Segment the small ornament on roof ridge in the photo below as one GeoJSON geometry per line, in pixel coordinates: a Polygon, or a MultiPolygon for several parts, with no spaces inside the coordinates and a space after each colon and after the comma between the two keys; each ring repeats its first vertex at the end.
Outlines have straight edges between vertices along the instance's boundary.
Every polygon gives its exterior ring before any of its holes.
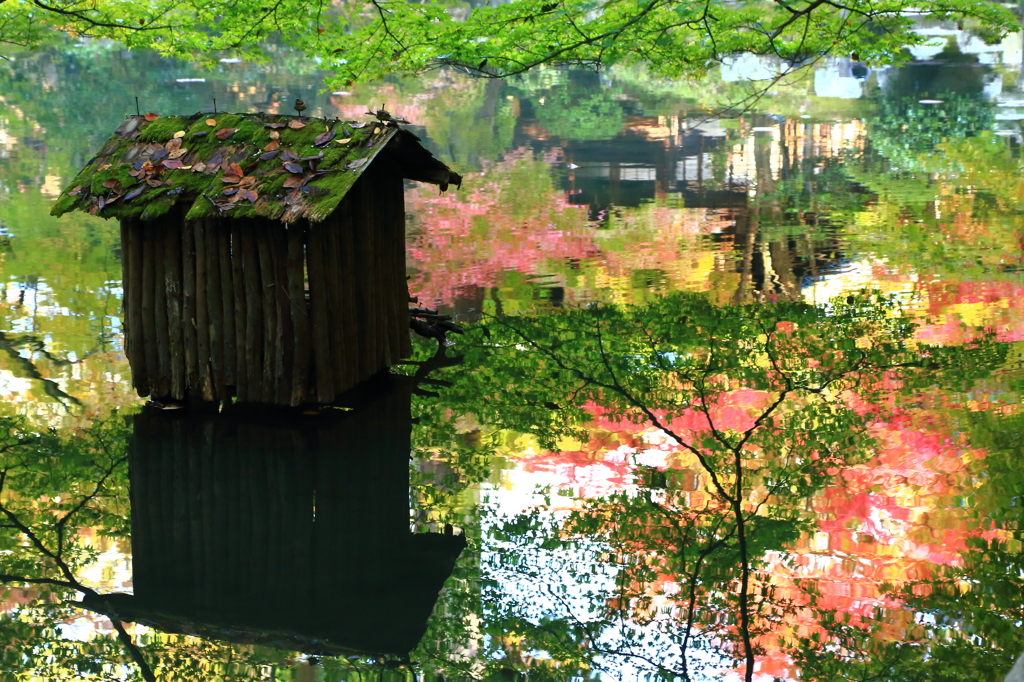
{"type": "Polygon", "coordinates": [[[301,117],[303,110],[304,112],[307,108],[304,102],[300,99],[296,98],[294,106],[295,109],[301,117]]]}
{"type": "Polygon", "coordinates": [[[394,116],[384,108],[386,104],[382,103],[381,108],[374,112],[368,111],[365,114],[376,117],[378,121],[384,122],[396,126],[399,124],[409,124],[409,121],[399,116],[394,116]]]}

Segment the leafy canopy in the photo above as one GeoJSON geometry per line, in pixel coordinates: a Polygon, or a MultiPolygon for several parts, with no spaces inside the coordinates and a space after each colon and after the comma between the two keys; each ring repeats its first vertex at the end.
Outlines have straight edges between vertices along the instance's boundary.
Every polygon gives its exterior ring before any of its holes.
{"type": "Polygon", "coordinates": [[[396,0],[334,3],[302,0],[236,0],[229,4],[207,0],[153,0],[144,4],[125,0],[4,0],[0,5],[0,42],[29,47],[39,44],[54,28],[67,33],[117,39],[130,48],[154,48],[168,55],[212,60],[220,50],[251,58],[268,58],[267,40],[282,41],[310,54],[336,73],[336,83],[373,79],[392,74],[413,74],[448,65],[486,77],[506,77],[544,64],[598,66],[644,63],[664,77],[699,76],[733,54],[750,53],[779,58],[782,72],[829,54],[849,55],[874,63],[894,63],[906,57],[903,47],[924,41],[912,31],[921,18],[958,21],[964,29],[977,29],[988,40],[998,39],[1017,24],[1007,8],[982,0],[946,0],[924,3],[913,0],[792,0],[721,2],[706,0],[522,0],[471,9],[458,2],[409,3],[396,0]]]}

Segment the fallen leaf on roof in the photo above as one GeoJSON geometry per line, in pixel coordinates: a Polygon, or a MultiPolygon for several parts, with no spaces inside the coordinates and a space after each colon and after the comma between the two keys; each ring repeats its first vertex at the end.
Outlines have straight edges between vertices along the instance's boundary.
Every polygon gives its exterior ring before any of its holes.
{"type": "Polygon", "coordinates": [[[268,160],[273,158],[279,154],[279,151],[275,148],[276,149],[271,149],[260,155],[260,160],[268,160]]]}
{"type": "Polygon", "coordinates": [[[284,150],[281,154],[282,161],[294,161],[298,159],[298,155],[295,151],[291,150],[284,150]]]}
{"type": "Polygon", "coordinates": [[[335,140],[339,144],[346,144],[350,142],[351,141],[351,137],[346,137],[346,138],[335,140]]]}
{"type": "Polygon", "coordinates": [[[336,132],[332,130],[329,130],[317,136],[314,140],[314,146],[320,146],[328,143],[336,136],[336,132]]]}
{"type": "Polygon", "coordinates": [[[258,195],[253,191],[245,189],[239,189],[231,198],[229,201],[233,203],[246,199],[254,203],[258,199],[258,195]]]}
{"type": "Polygon", "coordinates": [[[238,128],[223,128],[216,131],[215,135],[219,140],[223,141],[229,138],[237,132],[238,128]]]}
{"type": "Polygon", "coordinates": [[[285,169],[292,173],[303,173],[303,169],[300,164],[293,162],[287,162],[283,164],[285,169]]]}
{"type": "Polygon", "coordinates": [[[202,172],[206,170],[206,164],[202,162],[192,165],[192,172],[202,172]]]}
{"type": "Polygon", "coordinates": [[[146,121],[152,121],[160,117],[160,116],[154,113],[147,113],[144,117],[146,121]]]}
{"type": "Polygon", "coordinates": [[[124,197],[124,201],[130,201],[136,197],[144,191],[145,187],[140,185],[126,194],[124,197]]]}
{"type": "Polygon", "coordinates": [[[181,147],[183,141],[179,138],[173,138],[166,143],[165,148],[169,153],[181,147]]]}
{"type": "Polygon", "coordinates": [[[285,181],[283,185],[286,188],[299,188],[306,184],[313,176],[311,175],[307,176],[299,173],[290,175],[285,181]]]}
{"type": "Polygon", "coordinates": [[[115,178],[111,178],[103,182],[102,186],[108,189],[115,189],[119,187],[121,183],[119,179],[115,178]]]}
{"type": "Polygon", "coordinates": [[[305,127],[305,123],[302,122],[297,119],[293,119],[288,123],[288,127],[294,130],[297,130],[305,127]]]}
{"type": "Polygon", "coordinates": [[[181,138],[185,136],[186,132],[185,130],[178,130],[180,131],[176,131],[173,135],[173,138],[181,138]]]}
{"type": "Polygon", "coordinates": [[[127,173],[133,177],[143,177],[152,173],[153,173],[153,164],[147,161],[143,162],[141,161],[136,161],[134,167],[127,173]]]}
{"type": "Polygon", "coordinates": [[[211,127],[216,126],[217,122],[214,118],[209,118],[205,121],[206,125],[207,125],[211,127]]]}
{"type": "MultiPolygon", "coordinates": [[[[278,140],[271,140],[263,149],[264,152],[273,152],[279,148],[280,144],[278,140]]],[[[269,157],[261,156],[261,158],[273,158],[269,157]]]]}
{"type": "Polygon", "coordinates": [[[288,125],[285,123],[266,123],[264,127],[271,129],[278,129],[286,127],[288,125]]]}
{"type": "Polygon", "coordinates": [[[162,161],[162,165],[169,169],[178,169],[183,166],[183,162],[177,159],[167,159],[162,161]]]}
{"type": "Polygon", "coordinates": [[[268,134],[271,140],[279,140],[280,138],[280,132],[277,130],[271,130],[268,134]]]}
{"type": "Polygon", "coordinates": [[[76,196],[80,194],[81,192],[81,185],[77,185],[72,188],[71,189],[68,193],[69,196],[76,196]]]}
{"type": "Polygon", "coordinates": [[[352,170],[357,169],[363,166],[367,161],[368,158],[365,157],[354,160],[346,165],[346,168],[352,170]]]}

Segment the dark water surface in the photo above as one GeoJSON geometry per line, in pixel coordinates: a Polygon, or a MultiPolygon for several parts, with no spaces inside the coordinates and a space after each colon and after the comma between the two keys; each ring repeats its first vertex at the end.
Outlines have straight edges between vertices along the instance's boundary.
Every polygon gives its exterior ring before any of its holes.
{"type": "Polygon", "coordinates": [[[2,236],[0,572],[6,585],[0,629],[2,679],[142,679],[144,666],[165,680],[740,680],[752,669],[754,680],[1001,680],[1024,648],[1024,482],[1022,388],[1024,187],[1015,76],[996,49],[954,43],[901,70],[874,71],[844,60],[824,65],[726,117],[715,112],[752,92],[743,80],[668,83],[635,71],[543,71],[510,83],[473,80],[452,74],[320,94],[323,73],[287,52],[265,66],[225,61],[214,72],[94,43],[63,45],[0,62],[0,225],[2,236]],[[278,420],[142,414],[122,350],[120,236],[114,222],[79,214],[50,218],[52,201],[136,103],[146,112],[259,111],[287,113],[300,96],[312,115],[361,119],[380,104],[408,119],[433,152],[466,178],[461,190],[409,185],[406,193],[409,288],[421,303],[450,313],[468,329],[444,350],[420,339],[416,360],[373,385],[354,409],[278,420]],[[126,625],[120,637],[104,614],[126,625]]]}

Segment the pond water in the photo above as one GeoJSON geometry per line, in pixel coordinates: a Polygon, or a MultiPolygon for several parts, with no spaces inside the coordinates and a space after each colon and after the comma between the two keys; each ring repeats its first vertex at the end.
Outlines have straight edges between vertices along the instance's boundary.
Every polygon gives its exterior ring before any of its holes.
{"type": "Polygon", "coordinates": [[[1021,167],[1020,35],[994,48],[964,38],[897,71],[836,60],[761,94],[741,76],[764,66],[739,60],[705,83],[674,83],[625,69],[600,73],[546,70],[509,82],[473,80],[453,73],[320,93],[324,73],[287,51],[262,66],[226,59],[213,71],[97,43],[67,43],[0,62],[0,224],[4,295],[0,311],[0,387],[3,421],[0,569],[4,582],[1,668],[5,679],[143,679],[196,680],[1002,680],[1024,648],[1022,341],[1024,337],[1024,182],[1021,167]],[[420,303],[453,315],[468,330],[444,347],[419,338],[414,364],[397,367],[380,400],[317,421],[210,423],[183,417],[171,428],[142,418],[123,351],[119,227],[82,213],[50,218],[53,201],[136,103],[142,112],[251,111],[286,113],[300,96],[311,115],[361,119],[380,104],[405,117],[432,152],[466,177],[460,189],[406,186],[408,288],[420,303]]]}

